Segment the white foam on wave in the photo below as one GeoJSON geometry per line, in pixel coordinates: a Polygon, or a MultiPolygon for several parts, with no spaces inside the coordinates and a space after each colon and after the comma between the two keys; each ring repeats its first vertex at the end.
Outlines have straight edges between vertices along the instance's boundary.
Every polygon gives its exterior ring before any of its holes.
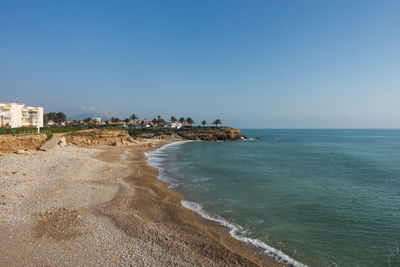
{"type": "Polygon", "coordinates": [[[145,152],[145,154],[147,158],[147,163],[152,166],[158,168],[160,168],[161,163],[164,161],[163,156],[165,156],[165,150],[170,147],[178,145],[187,141],[176,141],[178,142],[174,142],[166,144],[159,148],[160,149],[153,150],[149,152],[145,152]]]}
{"type": "Polygon", "coordinates": [[[175,142],[169,143],[164,145],[158,149],[150,151],[151,152],[145,152],[145,154],[147,158],[147,163],[151,166],[155,167],[159,170],[159,174],[157,178],[159,180],[165,183],[166,183],[169,188],[172,188],[177,186],[172,179],[172,178],[165,174],[165,172],[163,168],[162,169],[162,164],[165,160],[166,156],[166,154],[165,150],[173,146],[175,146],[188,142],[192,142],[190,141],[177,141],[175,142]]]}
{"type": "Polygon", "coordinates": [[[206,219],[217,222],[222,225],[228,228],[230,235],[236,239],[241,241],[255,246],[262,249],[269,255],[276,260],[295,267],[306,267],[308,266],[295,260],[290,257],[284,253],[280,250],[276,249],[257,239],[250,238],[243,235],[242,233],[244,233],[243,229],[240,225],[236,225],[231,223],[224,219],[210,214],[205,211],[200,204],[193,202],[182,200],[181,202],[182,206],[186,208],[196,212],[206,219]]]}

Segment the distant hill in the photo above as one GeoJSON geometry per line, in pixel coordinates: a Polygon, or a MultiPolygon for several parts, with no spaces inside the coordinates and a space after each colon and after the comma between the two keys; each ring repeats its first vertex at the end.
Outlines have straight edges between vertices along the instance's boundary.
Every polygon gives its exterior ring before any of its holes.
{"type": "Polygon", "coordinates": [[[90,113],[84,113],[80,114],[70,116],[67,116],[67,119],[76,120],[82,120],[89,117],[92,118],[96,115],[96,116],[101,117],[102,121],[107,120],[109,120],[110,119],[106,117],[101,115],[102,114],[90,113]]]}

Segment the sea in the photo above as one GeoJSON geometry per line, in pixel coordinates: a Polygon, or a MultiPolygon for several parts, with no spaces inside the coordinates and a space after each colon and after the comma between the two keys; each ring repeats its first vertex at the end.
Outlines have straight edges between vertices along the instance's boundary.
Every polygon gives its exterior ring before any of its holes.
{"type": "Polygon", "coordinates": [[[400,239],[400,130],[300,129],[241,129],[242,133],[252,139],[247,141],[217,142],[194,141],[173,143],[147,154],[149,164],[159,168],[159,179],[185,196],[182,205],[197,212],[204,217],[218,222],[227,227],[233,237],[258,247],[276,259],[292,266],[388,266],[393,263],[397,245],[400,239]]]}

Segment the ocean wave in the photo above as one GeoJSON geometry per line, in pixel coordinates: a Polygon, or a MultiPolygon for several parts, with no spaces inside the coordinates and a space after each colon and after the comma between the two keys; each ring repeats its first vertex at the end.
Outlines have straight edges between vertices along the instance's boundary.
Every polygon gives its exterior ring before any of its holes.
{"type": "Polygon", "coordinates": [[[204,210],[200,204],[193,202],[182,200],[181,202],[182,206],[186,208],[196,212],[206,219],[217,222],[223,226],[227,227],[231,236],[236,239],[243,242],[253,245],[263,250],[270,256],[274,259],[294,267],[306,267],[308,266],[295,260],[290,257],[284,253],[280,250],[276,249],[257,239],[247,237],[243,235],[244,232],[242,226],[231,223],[221,217],[212,215],[208,213],[204,210]]]}

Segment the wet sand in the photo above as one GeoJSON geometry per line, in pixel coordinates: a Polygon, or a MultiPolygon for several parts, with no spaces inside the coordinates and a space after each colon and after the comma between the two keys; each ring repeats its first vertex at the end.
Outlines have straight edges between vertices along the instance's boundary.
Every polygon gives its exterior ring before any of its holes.
{"type": "Polygon", "coordinates": [[[70,146],[53,151],[31,153],[27,155],[9,155],[0,157],[1,166],[0,171],[0,265],[5,266],[36,265],[91,266],[283,266],[259,251],[231,237],[226,229],[215,222],[204,219],[196,213],[181,206],[182,196],[157,180],[158,170],[147,164],[144,152],[160,147],[171,140],[152,140],[145,143],[119,147],[102,146],[95,149],[78,148],[70,146]]]}

